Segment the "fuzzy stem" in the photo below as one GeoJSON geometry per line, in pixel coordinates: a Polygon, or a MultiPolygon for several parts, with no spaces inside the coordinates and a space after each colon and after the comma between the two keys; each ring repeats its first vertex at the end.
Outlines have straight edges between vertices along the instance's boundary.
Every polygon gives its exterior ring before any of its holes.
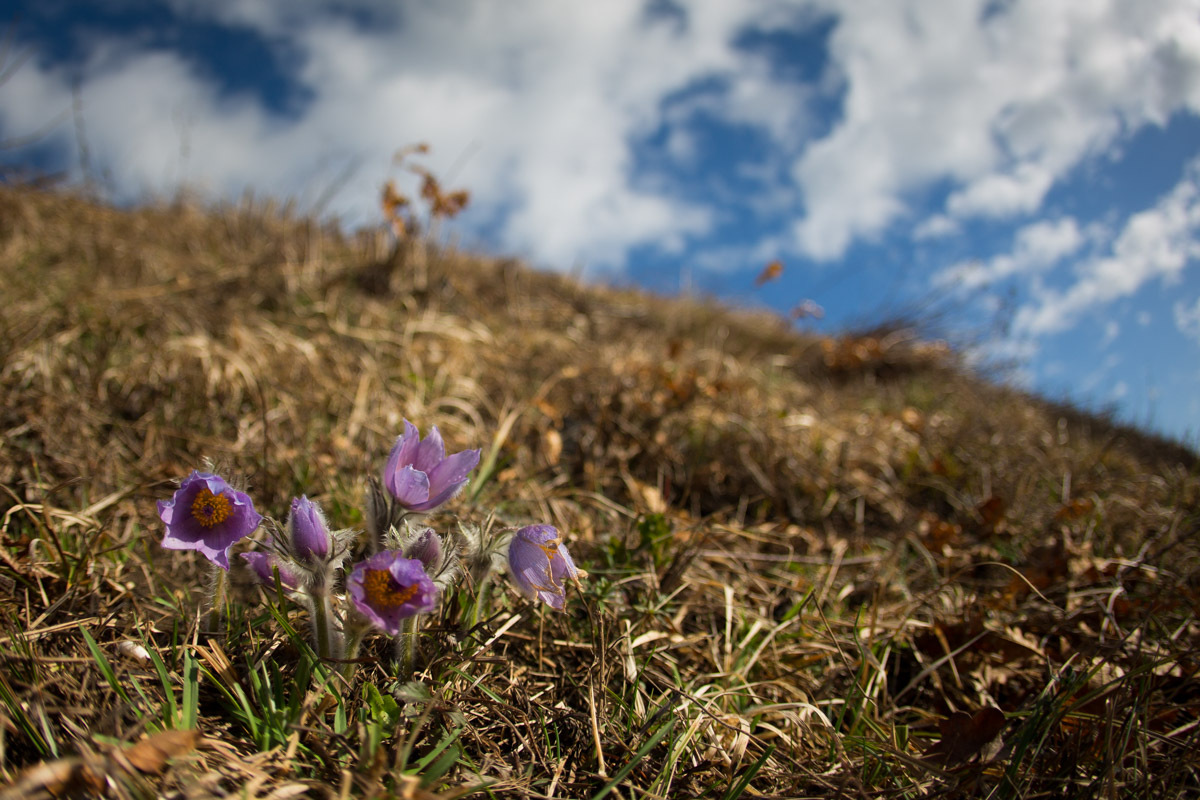
{"type": "Polygon", "coordinates": [[[396,640],[396,654],[398,665],[398,677],[404,680],[411,678],[415,671],[418,651],[417,642],[418,621],[422,615],[416,614],[402,622],[402,629],[396,640]]]}
{"type": "Polygon", "coordinates": [[[370,629],[370,625],[360,624],[351,624],[350,620],[347,620],[345,646],[345,661],[341,668],[341,673],[344,678],[349,679],[356,665],[354,661],[358,656],[361,644],[366,634],[370,629]]]}
{"type": "Polygon", "coordinates": [[[324,591],[313,595],[312,620],[316,648],[319,658],[323,660],[329,659],[333,654],[331,650],[331,623],[328,597],[324,591]]]}
{"type": "Polygon", "coordinates": [[[208,628],[211,633],[221,633],[224,629],[224,621],[228,592],[228,575],[226,570],[214,564],[213,569],[212,591],[208,622],[208,628]]]}

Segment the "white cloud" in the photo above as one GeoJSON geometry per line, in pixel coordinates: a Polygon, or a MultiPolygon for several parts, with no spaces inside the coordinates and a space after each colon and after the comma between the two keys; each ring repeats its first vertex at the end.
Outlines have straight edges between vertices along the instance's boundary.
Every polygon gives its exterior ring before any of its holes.
{"type": "Polygon", "coordinates": [[[947,212],[956,217],[985,216],[1007,216],[1034,211],[1040,206],[1045,195],[1052,184],[1054,176],[1040,164],[1024,163],[1016,166],[1011,174],[999,173],[990,173],[973,180],[963,189],[952,194],[946,202],[947,212]]]}
{"type": "Polygon", "coordinates": [[[1015,331],[1035,336],[1058,332],[1070,327],[1082,313],[1130,295],[1155,277],[1170,282],[1176,280],[1189,263],[1200,256],[1200,159],[1196,159],[1188,168],[1183,179],[1153,207],[1133,215],[1128,219],[1106,254],[1084,262],[1079,266],[1077,279],[1066,290],[1046,290],[1035,304],[1020,308],[1014,320],[1015,331]]]}
{"type": "Polygon", "coordinates": [[[1189,307],[1180,301],[1174,304],[1173,309],[1176,326],[1180,332],[1200,343],[1200,297],[1189,307]]]}
{"type": "Polygon", "coordinates": [[[1119,337],[1121,328],[1119,323],[1114,320],[1108,320],[1105,325],[1103,335],[1100,344],[1101,349],[1107,348],[1119,337]]]}
{"type": "Polygon", "coordinates": [[[974,260],[955,264],[936,275],[933,282],[937,286],[953,286],[968,290],[979,288],[1016,275],[1043,271],[1079,250],[1086,240],[1074,218],[1066,217],[1057,220],[1036,222],[1019,229],[1015,235],[1013,252],[994,256],[986,262],[974,260]]]}
{"type": "Polygon", "coordinates": [[[912,238],[916,241],[921,241],[945,237],[959,232],[960,226],[958,222],[943,214],[933,214],[915,227],[912,238]]]}
{"type": "MultiPolygon", "coordinates": [[[[87,135],[96,170],[110,175],[119,200],[136,199],[147,191],[169,193],[184,179],[228,198],[247,188],[313,201],[333,184],[341,187],[328,208],[353,224],[378,221],[377,195],[396,147],[425,140],[436,148],[429,165],[439,172],[462,162],[452,181],[474,192],[469,220],[496,233],[498,246],[563,270],[581,262],[619,267],[634,247],[677,249],[710,233],[729,205],[724,198],[698,195],[660,178],[668,169],[636,162],[636,143],[662,129],[669,159],[686,164],[699,158],[693,123],[701,116],[758,131],[766,145],[730,157],[761,170],[764,204],[743,203],[750,214],[783,221],[790,249],[820,259],[838,258],[855,241],[878,237],[913,218],[915,239],[949,235],[968,217],[1029,214],[1070,170],[1144,125],[1162,124],[1181,109],[1200,111],[1200,0],[1009,0],[797,0],[791,4],[697,0],[654,15],[641,0],[566,5],[545,0],[457,0],[399,5],[383,0],[344,2],[358,22],[328,2],[246,3],[235,0],[168,0],[178,14],[257,32],[285,61],[306,99],[287,117],[272,113],[253,94],[222,95],[209,74],[178,54],[149,49],[135,37],[97,40],[80,73],[87,135]],[[825,73],[806,84],[781,76],[763,53],[736,46],[747,30],[801,32],[822,16],[834,21],[825,73]],[[814,139],[813,99],[841,104],[833,130],[814,139]],[[940,214],[922,208],[934,191],[946,197],[940,214]]],[[[0,115],[6,135],[30,129],[71,105],[71,78],[65,71],[32,59],[0,91],[0,115]]],[[[54,139],[68,152],[75,146],[68,128],[54,139]]]]}
{"type": "Polygon", "coordinates": [[[1038,210],[1047,191],[1083,160],[1107,150],[1124,134],[1147,124],[1163,124],[1176,110],[1200,111],[1200,4],[1195,0],[1144,0],[1138,3],[1061,0],[1014,0],[1001,4],[977,0],[863,0],[849,4],[827,0],[826,6],[841,17],[831,41],[831,56],[846,85],[843,119],[827,137],[809,146],[792,170],[805,195],[805,216],[794,225],[796,245],[816,259],[838,259],[856,239],[876,237],[910,213],[910,196],[940,183],[951,186],[945,212],[952,217],[1007,216],[1038,210]]]}
{"type": "MultiPolygon", "coordinates": [[[[710,0],[688,5],[685,25],[670,17],[648,18],[643,2],[627,0],[572,6],[528,0],[498,5],[478,0],[406,5],[401,13],[387,3],[358,2],[354,9],[373,18],[370,25],[355,24],[321,4],[304,4],[305,14],[286,4],[174,1],[177,12],[257,31],[296,62],[293,77],[309,95],[296,117],[275,116],[251,95],[222,96],[205,75],[177,54],[145,49],[134,39],[98,42],[81,74],[88,142],[99,170],[111,175],[118,200],[138,199],[146,192],[168,193],[184,179],[225,197],[247,188],[314,200],[349,167],[356,167],[329,208],[351,223],[376,222],[379,185],[391,174],[390,157],[399,146],[425,140],[436,148],[430,164],[438,172],[460,159],[464,162],[452,181],[473,191],[473,219],[496,224],[502,247],[564,270],[580,263],[620,266],[631,248],[647,245],[671,250],[711,228],[714,209],[656,182],[634,162],[634,143],[658,127],[665,98],[703,80],[717,80],[711,113],[767,131],[780,144],[803,136],[806,96],[774,76],[760,57],[734,46],[747,25],[796,25],[796,16],[710,0]]],[[[38,97],[28,108],[71,107],[67,74],[30,63],[19,72],[19,87],[0,94],[6,131],[27,121],[21,98],[38,97]]],[[[686,141],[679,140],[675,150],[686,156],[686,141]]]]}

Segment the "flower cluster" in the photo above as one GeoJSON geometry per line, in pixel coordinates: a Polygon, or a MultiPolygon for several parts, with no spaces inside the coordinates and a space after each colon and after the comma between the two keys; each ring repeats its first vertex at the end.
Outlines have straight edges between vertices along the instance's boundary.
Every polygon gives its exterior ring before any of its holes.
{"type": "MultiPolygon", "coordinates": [[[[320,505],[304,495],[293,499],[282,527],[270,519],[271,541],[261,549],[240,553],[246,569],[265,587],[279,589],[311,612],[316,651],[323,657],[353,656],[366,632],[377,629],[397,639],[401,663],[412,667],[418,618],[437,609],[440,594],[468,574],[477,585],[476,618],[492,571],[505,566],[518,590],[561,611],[565,602],[565,583],[587,575],[575,566],[557,529],[547,525],[533,525],[487,537],[476,528],[460,524],[459,532],[447,535],[413,524],[412,517],[436,510],[460,494],[480,459],[479,449],[446,455],[444,440],[435,426],[423,440],[416,426],[405,420],[404,429],[392,448],[380,477],[369,480],[365,514],[365,533],[350,529],[333,531],[320,505]],[[347,572],[342,567],[356,553],[363,553],[347,572]]],[[[253,533],[264,521],[249,496],[212,472],[192,471],[169,501],[158,502],[158,513],[167,529],[161,544],[170,549],[199,551],[215,565],[220,580],[229,571],[232,546],[253,533]]]]}

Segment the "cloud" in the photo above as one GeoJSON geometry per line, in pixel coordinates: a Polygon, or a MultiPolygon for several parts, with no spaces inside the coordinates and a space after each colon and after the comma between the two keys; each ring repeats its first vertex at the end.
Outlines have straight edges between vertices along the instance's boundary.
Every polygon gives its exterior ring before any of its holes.
{"type": "MultiPolygon", "coordinates": [[[[737,39],[749,26],[796,25],[797,17],[711,0],[688,5],[685,16],[649,13],[643,2],[620,0],[577,7],[527,0],[498,5],[478,0],[404,6],[359,1],[340,14],[329,4],[306,4],[306,14],[293,12],[290,5],[174,0],[175,13],[252,32],[293,68],[289,75],[303,91],[304,101],[287,117],[272,113],[255,94],[224,91],[206,70],[179,54],[149,47],[134,33],[93,41],[80,73],[88,142],[99,170],[109,175],[118,200],[138,200],[146,193],[168,193],[184,180],[224,197],[249,188],[313,200],[350,173],[329,208],[351,223],[376,222],[379,185],[389,176],[391,154],[400,146],[426,140],[436,148],[430,166],[440,173],[461,161],[453,182],[473,191],[471,215],[477,226],[498,231],[496,245],[565,270],[581,263],[620,266],[632,248],[647,246],[673,252],[714,225],[714,209],[668,185],[636,162],[635,144],[660,126],[666,100],[697,84],[712,85],[708,113],[765,131],[778,143],[802,135],[806,95],[773,73],[760,56],[737,47],[737,39]]],[[[22,91],[3,94],[5,129],[29,122],[16,100],[38,93],[34,107],[70,107],[70,77],[62,70],[32,62],[20,71],[22,91]]],[[[675,150],[686,155],[686,141],[680,138],[675,150]]]]}
{"type": "MultiPolygon", "coordinates": [[[[1161,125],[1182,110],[1200,111],[1200,1],[1088,2],[1069,0],[800,0],[792,5],[703,0],[682,4],[616,0],[570,7],[543,0],[456,0],[398,5],[384,0],[251,4],[232,0],[168,0],[182,19],[226,26],[258,37],[301,97],[285,115],[253,91],[226,87],[202,58],[148,44],[145,33],[77,35],[86,52],[74,72],[35,57],[0,88],[0,117],[5,135],[31,130],[71,106],[71,83],[79,75],[87,143],[96,173],[108,176],[118,201],[170,193],[183,181],[228,198],[249,187],[311,203],[337,188],[326,209],[352,224],[378,222],[377,194],[398,146],[426,140],[436,148],[428,165],[474,193],[465,226],[488,234],[488,244],[564,270],[581,263],[619,268],[638,247],[673,253],[708,245],[729,214],[729,200],[716,192],[702,192],[670,175],[673,165],[705,165],[698,124],[707,121],[751,131],[763,145],[722,154],[762,192],[741,192],[744,215],[774,227],[764,235],[787,238],[784,255],[836,260],[855,242],[876,240],[905,223],[917,239],[945,236],[973,217],[1004,218],[1034,213],[1069,172],[1145,125],[1161,125]],[[819,51],[824,73],[800,78],[779,71],[778,55],[744,45],[748,33],[786,34],[819,51]],[[639,145],[661,134],[664,163],[640,160],[639,145]],[[837,109],[830,130],[819,129],[813,110],[819,104],[837,109]]],[[[66,125],[50,140],[66,154],[75,152],[74,136],[66,125]]]]}
{"type": "Polygon", "coordinates": [[[946,202],[947,212],[956,217],[985,216],[1003,217],[1035,211],[1041,204],[1043,199],[1053,182],[1054,176],[1040,164],[1024,163],[1016,166],[1011,173],[989,173],[972,181],[963,189],[952,194],[946,202]]]}
{"type": "Polygon", "coordinates": [[[986,262],[975,261],[959,262],[934,276],[934,286],[953,286],[968,290],[984,287],[1013,276],[1044,271],[1080,249],[1085,242],[1085,236],[1074,218],[1065,217],[1057,220],[1036,222],[1021,228],[1015,234],[1013,252],[994,256],[986,262]]]}
{"type": "Polygon", "coordinates": [[[1182,180],[1153,207],[1130,216],[1106,253],[1079,264],[1075,281],[1065,290],[1046,290],[1036,303],[1018,309],[1013,328],[1018,332],[1036,336],[1059,332],[1071,326],[1081,314],[1132,294],[1153,278],[1175,281],[1189,263],[1200,255],[1200,157],[1189,165],[1182,180]]]}
{"type": "Polygon", "coordinates": [[[792,167],[805,198],[805,215],[792,227],[797,248],[817,259],[839,259],[853,241],[878,237],[911,214],[914,198],[940,184],[949,187],[944,213],[955,220],[978,216],[1004,218],[1039,210],[1048,190],[1084,160],[1108,150],[1120,137],[1147,124],[1163,125],[1178,110],[1200,111],[1200,8],[1194,0],[1129,3],[1073,2],[1069,0],[1014,0],[1002,4],[973,0],[882,0],[845,4],[829,1],[826,7],[839,18],[829,46],[832,65],[845,85],[842,119],[827,137],[812,143],[792,167]]]}
{"type": "Polygon", "coordinates": [[[1200,344],[1200,297],[1189,307],[1180,301],[1174,304],[1173,309],[1175,322],[1179,331],[1200,344]]]}
{"type": "Polygon", "coordinates": [[[913,241],[921,241],[940,238],[952,235],[959,232],[961,228],[958,222],[943,214],[938,213],[929,217],[918,225],[913,232],[913,241]]]}

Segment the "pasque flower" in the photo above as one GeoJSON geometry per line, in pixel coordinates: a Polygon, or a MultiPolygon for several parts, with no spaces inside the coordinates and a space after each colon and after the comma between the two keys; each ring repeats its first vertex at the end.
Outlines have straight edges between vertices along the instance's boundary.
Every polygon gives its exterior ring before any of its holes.
{"type": "Polygon", "coordinates": [[[514,535],[509,545],[508,562],[510,575],[521,591],[535,600],[539,599],[559,611],[563,608],[565,599],[564,578],[577,581],[581,577],[586,577],[586,573],[575,566],[557,529],[548,525],[534,525],[519,529],[514,535]]]}
{"type": "Polygon", "coordinates": [[[327,561],[332,543],[332,536],[319,505],[304,496],[292,500],[289,516],[287,522],[287,533],[292,553],[301,564],[312,567],[327,561]]]}
{"type": "Polygon", "coordinates": [[[229,553],[234,544],[254,531],[263,519],[256,511],[249,496],[233,489],[221,476],[194,470],[181,484],[170,501],[158,501],[158,514],[168,529],[161,546],[170,549],[198,551],[211,561],[225,570],[229,569],[229,553]]]}
{"type": "Polygon", "coordinates": [[[403,620],[416,614],[434,610],[439,591],[418,560],[406,558],[399,551],[385,550],[356,565],[346,581],[347,591],[356,608],[368,621],[394,636],[399,634],[403,620]]]}
{"type": "Polygon", "coordinates": [[[383,485],[404,509],[414,512],[425,512],[435,509],[455,496],[467,482],[468,475],[479,463],[480,449],[468,450],[446,457],[442,436],[435,425],[422,441],[415,425],[405,420],[405,431],[397,440],[391,451],[383,473],[383,485]]]}
{"type": "Polygon", "coordinates": [[[406,547],[407,557],[420,561],[427,574],[439,571],[443,563],[443,544],[442,539],[432,528],[425,528],[414,535],[413,539],[406,547]]]}
{"type": "Polygon", "coordinates": [[[255,575],[263,585],[271,589],[275,588],[274,575],[274,569],[278,569],[281,584],[284,589],[294,591],[300,588],[301,581],[298,575],[283,562],[275,553],[255,552],[246,552],[240,554],[252,569],[255,575]]]}

